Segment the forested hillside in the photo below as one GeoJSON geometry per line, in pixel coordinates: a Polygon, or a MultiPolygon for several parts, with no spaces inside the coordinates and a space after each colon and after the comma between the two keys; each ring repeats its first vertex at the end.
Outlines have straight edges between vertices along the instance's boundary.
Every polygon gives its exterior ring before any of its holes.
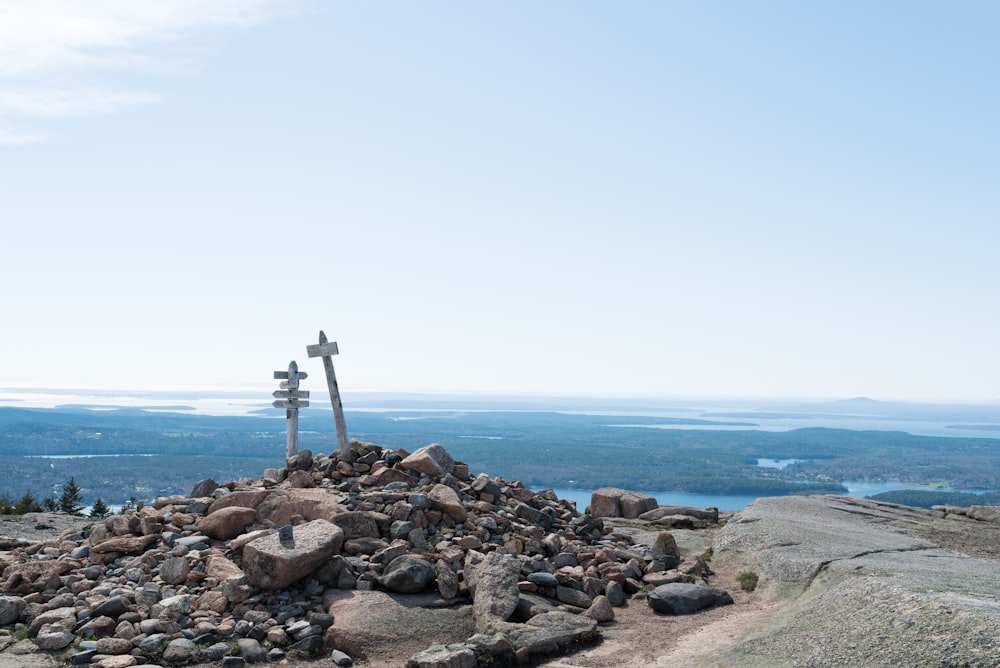
{"type": "MultiPolygon", "coordinates": [[[[347,412],[350,437],[410,451],[434,441],[442,444],[457,458],[470,464],[471,469],[520,480],[531,488],[566,487],[585,489],[611,485],[649,491],[763,495],[844,491],[841,480],[898,481],[950,487],[1000,489],[1000,443],[997,439],[925,437],[893,432],[805,429],[786,432],[681,428],[678,420],[643,418],[643,424],[664,428],[634,427],[635,418],[541,412],[465,412],[394,411],[388,412],[347,412]],[[804,460],[779,469],[757,467],[759,458],[804,460]]],[[[158,495],[189,491],[195,481],[210,476],[219,481],[258,477],[265,468],[283,466],[285,421],[279,417],[216,417],[135,410],[104,411],[0,408],[0,490],[15,498],[30,490],[40,499],[53,494],[72,475],[81,486],[89,503],[96,495],[113,504],[130,497],[150,499],[158,495]]],[[[325,453],[337,449],[330,411],[302,411],[299,448],[325,453]]]]}

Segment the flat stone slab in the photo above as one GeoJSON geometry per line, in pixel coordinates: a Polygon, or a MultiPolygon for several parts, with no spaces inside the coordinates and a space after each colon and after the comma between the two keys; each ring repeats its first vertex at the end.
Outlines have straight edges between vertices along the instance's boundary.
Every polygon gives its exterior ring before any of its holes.
{"type": "Polygon", "coordinates": [[[326,646],[338,649],[357,659],[366,659],[375,663],[380,657],[416,654],[435,644],[449,644],[462,642],[475,633],[470,605],[458,605],[446,608],[436,607],[441,598],[429,593],[408,595],[394,594],[380,591],[342,590],[328,590],[323,599],[324,605],[335,618],[335,623],[325,632],[326,646]]]}
{"type": "Polygon", "coordinates": [[[331,557],[339,552],[344,540],[344,533],[339,527],[325,520],[319,519],[294,527],[292,540],[282,541],[277,533],[259,538],[247,544],[243,550],[243,569],[250,583],[260,589],[271,590],[286,587],[307,576],[331,557]]]}
{"type": "Polygon", "coordinates": [[[715,542],[714,559],[760,574],[758,588],[764,597],[783,602],[730,650],[711,659],[722,665],[896,666],[901,665],[995,665],[1000,652],[1000,566],[994,535],[1000,528],[938,512],[839,496],[760,498],[729,521],[715,542]]]}

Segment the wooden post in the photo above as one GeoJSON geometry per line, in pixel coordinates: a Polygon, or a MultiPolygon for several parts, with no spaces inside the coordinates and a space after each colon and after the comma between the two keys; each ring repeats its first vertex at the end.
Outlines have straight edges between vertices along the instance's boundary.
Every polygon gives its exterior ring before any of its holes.
{"type": "Polygon", "coordinates": [[[298,412],[299,408],[308,406],[309,391],[299,391],[299,381],[308,377],[307,373],[298,371],[296,361],[291,361],[287,371],[274,371],[274,379],[284,379],[280,384],[280,389],[271,394],[277,399],[271,404],[276,408],[286,408],[286,461],[297,454],[298,420],[298,412]]]}
{"type": "Polygon", "coordinates": [[[307,353],[309,357],[322,357],[327,380],[337,433],[340,457],[345,460],[349,453],[349,445],[345,419],[331,355],[339,354],[337,342],[329,342],[322,329],[319,333],[319,344],[307,345],[307,353]]]}

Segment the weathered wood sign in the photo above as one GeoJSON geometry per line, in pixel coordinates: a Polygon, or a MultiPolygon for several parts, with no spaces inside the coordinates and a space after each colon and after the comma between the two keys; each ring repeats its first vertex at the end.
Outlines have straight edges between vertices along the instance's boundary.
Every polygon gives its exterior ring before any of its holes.
{"type": "Polygon", "coordinates": [[[329,342],[322,329],[319,333],[319,344],[306,345],[307,353],[310,358],[317,357],[322,357],[335,421],[340,456],[345,459],[349,453],[349,444],[347,434],[346,423],[332,360],[332,356],[340,353],[336,342],[329,342]]]}
{"type": "Polygon", "coordinates": [[[272,404],[273,408],[286,408],[286,460],[297,454],[298,421],[298,409],[309,406],[309,391],[299,390],[299,381],[308,377],[308,373],[299,371],[295,361],[291,361],[287,371],[274,371],[274,379],[284,380],[280,384],[281,389],[271,393],[276,399],[272,404]]]}

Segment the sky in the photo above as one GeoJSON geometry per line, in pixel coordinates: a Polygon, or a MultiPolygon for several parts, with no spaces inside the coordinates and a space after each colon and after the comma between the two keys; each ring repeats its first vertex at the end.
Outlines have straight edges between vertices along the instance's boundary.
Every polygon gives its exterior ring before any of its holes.
{"type": "Polygon", "coordinates": [[[592,2],[422,2],[174,0],[0,0],[0,307],[0,387],[274,388],[273,372],[296,360],[314,390],[322,389],[322,363],[304,353],[322,329],[341,349],[334,361],[344,395],[367,390],[614,396],[874,397],[878,399],[1000,401],[1000,260],[1000,5],[994,2],[592,2]]]}

